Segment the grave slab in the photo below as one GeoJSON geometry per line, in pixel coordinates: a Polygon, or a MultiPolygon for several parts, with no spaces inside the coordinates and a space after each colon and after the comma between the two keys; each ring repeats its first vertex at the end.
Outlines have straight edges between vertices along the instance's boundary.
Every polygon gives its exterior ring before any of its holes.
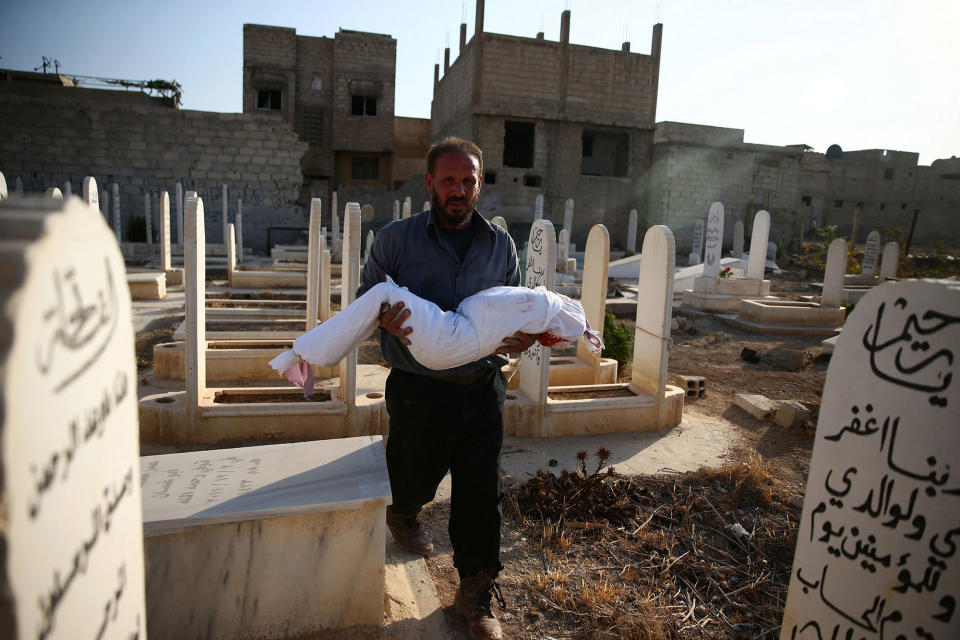
{"type": "Polygon", "coordinates": [[[151,272],[135,272],[126,274],[126,280],[132,300],[152,300],[166,298],[166,274],[162,272],[151,272]]]}

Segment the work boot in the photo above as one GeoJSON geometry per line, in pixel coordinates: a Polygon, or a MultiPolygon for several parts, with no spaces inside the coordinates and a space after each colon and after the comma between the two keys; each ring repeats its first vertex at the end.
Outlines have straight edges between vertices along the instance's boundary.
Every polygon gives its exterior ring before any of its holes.
{"type": "Polygon", "coordinates": [[[434,546],[429,536],[417,518],[418,511],[410,513],[396,513],[389,505],[386,509],[386,522],[396,543],[401,547],[422,555],[427,556],[433,552],[434,546]]]}
{"type": "Polygon", "coordinates": [[[473,577],[461,579],[460,586],[455,597],[455,605],[458,611],[464,616],[471,637],[475,640],[501,640],[503,636],[501,626],[498,620],[491,611],[491,596],[495,596],[501,607],[505,609],[505,603],[499,586],[494,579],[495,572],[483,572],[473,577]]]}

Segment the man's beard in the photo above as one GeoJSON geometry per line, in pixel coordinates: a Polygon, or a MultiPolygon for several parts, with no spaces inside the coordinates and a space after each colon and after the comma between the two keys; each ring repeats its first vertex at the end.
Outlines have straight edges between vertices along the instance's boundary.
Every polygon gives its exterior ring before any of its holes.
{"type": "Polygon", "coordinates": [[[445,226],[457,228],[464,228],[471,222],[473,212],[479,199],[479,194],[470,200],[464,196],[454,197],[452,196],[447,199],[447,203],[459,201],[467,204],[467,213],[460,217],[451,216],[439,201],[438,195],[435,192],[430,194],[432,211],[435,218],[445,226]]]}

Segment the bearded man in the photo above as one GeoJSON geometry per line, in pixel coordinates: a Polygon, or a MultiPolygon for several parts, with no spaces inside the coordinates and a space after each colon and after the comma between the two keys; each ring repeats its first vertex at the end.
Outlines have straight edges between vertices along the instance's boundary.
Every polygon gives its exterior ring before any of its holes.
{"type": "MultiPolygon", "coordinates": [[[[455,603],[465,617],[472,638],[485,640],[503,638],[500,624],[491,611],[492,594],[503,604],[496,577],[500,569],[500,456],[503,438],[503,407],[507,383],[500,369],[507,361],[506,354],[523,352],[536,337],[520,333],[505,338],[495,354],[455,369],[437,371],[424,368],[408,352],[412,329],[403,325],[411,313],[400,304],[381,308],[380,329],[382,352],[392,369],[386,383],[386,404],[390,417],[390,431],[385,450],[394,503],[387,510],[387,523],[397,544],[426,556],[433,551],[433,544],[417,518],[422,507],[434,499],[439,484],[449,470],[452,478],[451,510],[448,530],[461,583],[455,603]]],[[[389,276],[398,284],[448,310],[455,310],[462,299],[493,286],[519,286],[520,276],[516,247],[507,232],[485,219],[476,209],[483,181],[482,151],[470,141],[449,137],[429,149],[425,181],[432,207],[412,217],[390,223],[377,236],[362,273],[358,296],[389,276]]]]}

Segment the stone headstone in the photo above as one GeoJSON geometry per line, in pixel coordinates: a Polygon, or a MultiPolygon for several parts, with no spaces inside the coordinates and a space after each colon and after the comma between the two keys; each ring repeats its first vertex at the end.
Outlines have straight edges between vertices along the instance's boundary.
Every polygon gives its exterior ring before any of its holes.
{"type": "Polygon", "coordinates": [[[573,198],[569,198],[565,201],[564,208],[563,226],[568,232],[568,239],[572,236],[573,228],[574,202],[573,198]]]}
{"type": "Polygon", "coordinates": [[[879,276],[881,281],[897,277],[899,257],[899,245],[895,242],[890,241],[884,246],[879,276]]]}
{"type": "Polygon", "coordinates": [[[177,227],[177,232],[178,244],[183,245],[184,243],[184,193],[182,183],[178,182],[176,185],[176,205],[177,227]]]}
{"type": "Polygon", "coordinates": [[[324,226],[321,229],[321,238],[322,242],[320,282],[319,313],[319,320],[322,322],[328,320],[331,316],[331,269],[332,261],[330,252],[326,247],[325,236],[326,238],[326,230],[324,226]]]}
{"type": "MultiPolygon", "coordinates": [[[[360,204],[353,202],[348,202],[345,207],[341,275],[341,308],[345,307],[354,301],[360,281],[360,249],[361,215],[360,204]]],[[[341,396],[345,402],[352,406],[356,404],[356,384],[358,356],[358,350],[355,346],[341,363],[339,368],[341,396]]]]}
{"type": "Polygon", "coordinates": [[[409,218],[412,212],[412,200],[409,196],[404,199],[402,207],[402,218],[409,218]]]}
{"type": "Polygon", "coordinates": [[[427,211],[431,209],[431,201],[429,200],[425,200],[423,206],[422,211],[427,211]]]}
{"type": "MultiPolygon", "coordinates": [[[[587,320],[591,328],[603,335],[606,296],[608,279],[610,243],[608,230],[603,224],[596,224],[591,229],[587,238],[584,257],[581,292],[581,302],[587,320]]],[[[577,345],[577,355],[581,360],[592,363],[594,368],[593,382],[598,381],[600,362],[600,354],[590,352],[584,341],[580,340],[577,345]]]]}
{"type": "Polygon", "coordinates": [[[371,204],[366,204],[361,207],[361,222],[372,222],[374,215],[374,208],[371,204]]]}
{"type": "MultiPolygon", "coordinates": [[[[556,250],[556,238],[553,225],[548,220],[538,219],[532,225],[527,246],[527,254],[525,264],[525,286],[532,289],[541,286],[553,291],[555,282],[556,250]]],[[[538,343],[534,344],[520,355],[519,374],[519,388],[527,397],[538,405],[539,411],[546,404],[549,374],[550,349],[538,343]]]]}
{"type": "Polygon", "coordinates": [[[166,272],[172,269],[171,250],[170,207],[169,196],[168,192],[164,191],[160,194],[159,207],[160,255],[161,269],[166,272]]]}
{"type": "Polygon", "coordinates": [[[667,381],[667,363],[670,341],[674,271],[675,267],[675,241],[669,227],[656,225],[649,228],[645,235],[641,253],[642,258],[638,284],[638,299],[632,363],[631,385],[654,397],[657,405],[657,427],[666,424],[666,404],[664,400],[667,381]]]}
{"type": "Polygon", "coordinates": [[[538,194],[535,201],[534,220],[539,220],[543,218],[544,198],[542,194],[538,194]]]}
{"type": "Polygon", "coordinates": [[[743,222],[738,220],[734,225],[733,238],[732,256],[739,259],[743,259],[744,235],[744,227],[743,222]]]}
{"type": "Polygon", "coordinates": [[[505,231],[509,231],[508,225],[506,221],[503,217],[499,216],[494,216],[491,221],[494,225],[495,224],[500,227],[505,231]]]}
{"type": "Polygon", "coordinates": [[[0,200],[8,198],[8,193],[7,184],[2,172],[0,172],[0,200]]]}
{"type": "Polygon", "coordinates": [[[837,238],[829,245],[825,268],[823,289],[821,299],[821,306],[838,307],[842,304],[844,278],[847,261],[847,247],[845,239],[837,238]]]}
{"type": "Polygon", "coordinates": [[[691,265],[702,263],[702,255],[704,231],[704,224],[703,220],[697,220],[693,230],[692,247],[689,261],[691,265]]]}
{"type": "Polygon", "coordinates": [[[72,188],[72,182],[68,179],[64,185],[63,193],[65,197],[69,197],[69,196],[73,195],[72,188]]]}
{"type": "Polygon", "coordinates": [[[880,243],[881,239],[878,231],[874,230],[869,233],[867,237],[862,264],[862,275],[867,276],[872,276],[876,274],[880,249],[880,243]]]}
{"type": "Polygon", "coordinates": [[[144,214],[146,233],[146,242],[148,246],[153,245],[152,233],[153,229],[152,218],[151,195],[148,191],[144,193],[144,214]]]}
{"type": "Polygon", "coordinates": [[[374,242],[375,236],[373,230],[369,230],[365,238],[364,249],[363,257],[365,261],[370,256],[370,252],[372,248],[374,242]]]}
{"type": "Polygon", "coordinates": [[[242,200],[238,199],[237,204],[237,208],[235,216],[235,226],[238,256],[238,262],[242,264],[244,260],[243,226],[242,225],[242,200]]]}
{"type": "Polygon", "coordinates": [[[396,221],[400,219],[400,200],[393,200],[393,211],[392,220],[396,221]]]}
{"type": "Polygon", "coordinates": [[[331,238],[332,256],[336,259],[342,260],[342,252],[340,230],[340,215],[336,208],[336,192],[334,192],[332,199],[334,208],[331,211],[331,238]]]}
{"type": "Polygon", "coordinates": [[[719,274],[720,261],[722,256],[723,232],[724,228],[724,209],[721,202],[713,202],[708,213],[705,235],[705,245],[703,277],[716,279],[719,274]]]}
{"type": "Polygon", "coordinates": [[[306,325],[306,331],[310,331],[317,326],[319,307],[321,259],[322,241],[320,236],[322,227],[321,221],[322,207],[322,200],[318,198],[311,198],[308,238],[307,283],[306,325]]]}
{"type": "Polygon", "coordinates": [[[561,272],[565,272],[567,259],[569,256],[569,233],[567,229],[561,229],[558,235],[557,244],[557,259],[559,267],[558,268],[561,272]]]}
{"type": "Polygon", "coordinates": [[[237,262],[236,261],[236,251],[235,228],[232,223],[228,225],[225,247],[226,245],[226,255],[227,265],[228,281],[232,286],[234,272],[236,271],[237,262]]]}
{"type": "Polygon", "coordinates": [[[223,238],[222,242],[226,245],[228,234],[228,189],[226,184],[222,184],[221,191],[222,213],[222,228],[223,232],[222,237],[223,238]]]}
{"type": "Polygon", "coordinates": [[[631,209],[628,220],[628,225],[626,243],[626,250],[636,254],[636,242],[638,219],[637,209],[631,209]]]}
{"type": "Polygon", "coordinates": [[[63,195],[61,191],[58,187],[51,187],[46,190],[45,196],[51,199],[59,200],[63,200],[63,195]]]}
{"type": "Polygon", "coordinates": [[[960,371],[960,286],[954,282],[913,281],[884,284],[869,291],[857,304],[839,336],[827,372],[780,636],[781,640],[805,638],[956,638],[960,626],[960,559],[956,556],[960,525],[957,508],[960,496],[960,371]]]}
{"type": "Polygon", "coordinates": [[[115,235],[118,243],[122,242],[122,223],[119,192],[119,185],[114,182],[112,186],[113,214],[113,226],[115,235]]]}
{"type": "Polygon", "coordinates": [[[205,258],[205,231],[203,202],[196,192],[188,191],[185,195],[184,289],[185,293],[185,377],[186,385],[185,414],[187,429],[193,429],[200,422],[199,401],[206,389],[205,258]]]}
{"type": "Polygon", "coordinates": [[[82,186],[82,198],[89,206],[97,210],[98,214],[100,212],[99,195],[99,190],[95,179],[91,176],[87,176],[83,179],[82,186]]]}
{"type": "Polygon", "coordinates": [[[761,210],[755,216],[752,229],[750,249],[747,272],[746,276],[748,279],[763,280],[766,261],[767,248],[770,225],[770,217],[767,211],[761,210]]]}
{"type": "Polygon", "coordinates": [[[4,282],[0,291],[0,332],[8,339],[0,359],[0,484],[4,493],[0,542],[3,570],[0,574],[2,637],[59,639],[146,637],[142,527],[138,461],[139,449],[137,386],[133,328],[124,263],[116,239],[97,210],[78,200],[20,199],[0,203],[0,237],[18,239],[0,252],[4,282]],[[23,225],[26,216],[42,224],[23,225]]]}

